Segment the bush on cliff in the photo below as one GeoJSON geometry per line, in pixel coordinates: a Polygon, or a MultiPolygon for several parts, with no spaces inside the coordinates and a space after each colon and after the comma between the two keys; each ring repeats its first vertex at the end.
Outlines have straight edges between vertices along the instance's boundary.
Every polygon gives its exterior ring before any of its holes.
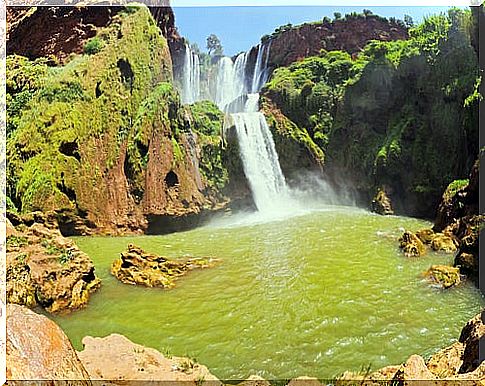
{"type": "Polygon", "coordinates": [[[356,188],[366,193],[373,192],[378,185],[388,185],[397,199],[396,211],[433,217],[442,191],[450,181],[465,177],[477,153],[478,92],[479,78],[477,57],[473,47],[472,15],[470,11],[451,9],[448,15],[443,14],[427,18],[419,25],[410,30],[410,39],[390,42],[374,41],[368,44],[358,56],[352,58],[341,52],[324,52],[319,56],[306,59],[275,71],[264,92],[263,100],[272,108],[266,111],[270,120],[275,118],[275,107],[286,117],[278,121],[290,120],[285,124],[292,132],[307,132],[313,145],[308,147],[308,140],[298,141],[313,153],[314,159],[321,163],[323,152],[328,170],[344,171],[356,188]]]}

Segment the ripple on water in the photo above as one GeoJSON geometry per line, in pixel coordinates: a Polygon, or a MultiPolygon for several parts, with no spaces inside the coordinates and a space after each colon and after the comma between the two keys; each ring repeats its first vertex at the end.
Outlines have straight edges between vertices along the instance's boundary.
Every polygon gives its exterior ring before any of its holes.
{"type": "Polygon", "coordinates": [[[122,333],[135,342],[153,347],[163,352],[168,348],[173,355],[190,355],[209,367],[214,374],[223,379],[240,379],[255,373],[267,378],[288,378],[303,375],[329,378],[348,370],[358,371],[369,366],[376,368],[401,362],[414,353],[429,354],[457,339],[463,324],[485,304],[478,291],[469,283],[448,291],[432,288],[420,275],[429,265],[448,263],[453,259],[448,255],[431,253],[420,259],[407,259],[397,249],[398,228],[418,229],[431,224],[410,218],[374,216],[361,210],[328,207],[316,212],[296,211],[291,217],[280,215],[276,218],[243,216],[221,219],[204,228],[170,235],[113,238],[89,237],[76,239],[79,246],[92,257],[104,284],[85,310],[54,318],[65,330],[78,350],[84,335],[103,336],[113,332],[122,333]],[[211,269],[194,272],[181,279],[175,289],[168,291],[129,286],[117,282],[109,273],[110,264],[130,241],[147,250],[174,258],[185,255],[219,257],[223,262],[211,269]]]}

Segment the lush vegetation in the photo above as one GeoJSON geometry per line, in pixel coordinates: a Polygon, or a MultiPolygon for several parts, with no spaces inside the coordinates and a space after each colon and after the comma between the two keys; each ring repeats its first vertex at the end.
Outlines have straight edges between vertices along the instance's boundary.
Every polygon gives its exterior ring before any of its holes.
{"type": "Polygon", "coordinates": [[[110,26],[99,31],[96,37],[88,41],[85,46],[86,55],[79,55],[64,66],[50,67],[46,59],[31,61],[24,57],[12,56],[7,57],[8,138],[7,143],[7,191],[10,202],[23,212],[64,208],[79,209],[96,206],[97,195],[92,193],[93,188],[99,192],[104,186],[103,180],[118,158],[123,141],[130,136],[132,143],[140,135],[133,123],[139,113],[140,106],[145,104],[153,84],[171,79],[171,68],[163,64],[168,53],[168,47],[146,8],[138,8],[134,11],[116,15],[110,26]],[[157,61],[158,66],[150,66],[151,61],[157,61]]]}
{"type": "MultiPolygon", "coordinates": [[[[448,14],[436,15],[425,19],[422,24],[410,28],[410,40],[386,42],[372,41],[356,58],[342,52],[323,52],[317,57],[311,57],[275,71],[265,90],[267,105],[274,104],[296,128],[289,130],[295,133],[308,133],[312,143],[307,138],[300,141],[306,148],[319,148],[313,153],[320,162],[324,153],[328,168],[334,167],[345,170],[358,188],[368,192],[378,185],[389,185],[401,197],[407,197],[401,207],[415,207],[422,211],[434,210],[439,195],[451,180],[466,176],[477,154],[477,104],[479,99],[478,86],[480,82],[476,52],[473,47],[475,22],[470,11],[451,8],[448,14]]],[[[269,119],[274,119],[274,110],[268,108],[269,119]]]]}

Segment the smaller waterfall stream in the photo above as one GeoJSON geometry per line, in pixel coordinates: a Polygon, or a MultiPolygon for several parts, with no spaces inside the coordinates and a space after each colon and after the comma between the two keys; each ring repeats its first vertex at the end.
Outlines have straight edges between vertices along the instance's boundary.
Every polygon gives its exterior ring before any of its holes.
{"type": "Polygon", "coordinates": [[[184,66],[182,76],[182,88],[181,93],[182,103],[186,104],[190,104],[195,102],[199,100],[200,96],[200,67],[199,56],[194,52],[191,49],[188,45],[185,45],[185,49],[184,66]]]}

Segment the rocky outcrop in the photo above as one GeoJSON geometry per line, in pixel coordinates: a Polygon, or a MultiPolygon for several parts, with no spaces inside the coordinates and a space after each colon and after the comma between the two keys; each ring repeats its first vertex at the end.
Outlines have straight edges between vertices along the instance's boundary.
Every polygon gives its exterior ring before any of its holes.
{"type": "Polygon", "coordinates": [[[394,213],[392,206],[391,200],[386,192],[385,188],[380,188],[371,203],[371,210],[376,213],[382,215],[393,215],[394,213]]]}
{"type": "Polygon", "coordinates": [[[485,337],[485,330],[481,314],[478,314],[466,324],[461,333],[459,340],[450,346],[439,351],[426,360],[419,355],[413,355],[407,359],[405,363],[398,366],[389,366],[369,374],[362,374],[346,372],[337,380],[337,385],[349,385],[358,380],[360,385],[373,386],[382,385],[385,380],[390,384],[409,385],[417,383],[436,386],[441,385],[453,385],[464,384],[476,386],[482,385],[485,380],[485,363],[478,363],[478,341],[485,337]]]}
{"type": "Polygon", "coordinates": [[[111,272],[117,279],[126,284],[141,285],[152,287],[171,288],[175,285],[174,281],[179,277],[184,275],[190,271],[201,268],[208,268],[214,265],[215,261],[210,258],[193,258],[181,260],[170,260],[164,257],[151,254],[144,252],[141,248],[129,243],[127,251],[121,253],[120,258],[114,261],[111,268],[111,272]]]}
{"type": "Polygon", "coordinates": [[[453,238],[454,244],[458,246],[458,251],[455,257],[454,265],[460,268],[460,272],[468,276],[476,282],[478,281],[479,255],[479,234],[485,223],[485,216],[479,212],[479,160],[477,160],[474,165],[470,173],[468,180],[458,180],[451,183],[444,192],[438,211],[433,230],[440,231],[449,237],[453,238]]]}
{"type": "Polygon", "coordinates": [[[457,180],[450,183],[443,194],[442,199],[439,205],[433,229],[438,232],[442,231],[463,217],[469,217],[478,214],[479,194],[479,171],[480,163],[478,159],[474,164],[467,180],[457,180]]]}
{"type": "Polygon", "coordinates": [[[7,8],[7,54],[17,54],[33,59],[44,57],[54,57],[60,64],[68,61],[71,54],[81,54],[87,40],[95,36],[97,28],[104,27],[108,25],[116,14],[123,8],[119,7],[53,7],[41,6],[36,8],[12,7],[7,8]]]}
{"type": "Polygon", "coordinates": [[[46,385],[62,385],[67,379],[80,386],[91,385],[88,373],[78,358],[75,351],[66,335],[57,325],[46,317],[35,313],[24,307],[8,303],[6,319],[7,326],[6,339],[6,373],[8,384],[25,384],[25,381],[44,381],[46,385]]]}
{"type": "Polygon", "coordinates": [[[420,239],[412,232],[406,231],[399,240],[400,246],[406,256],[410,257],[413,256],[421,256],[426,253],[426,249],[424,245],[420,239]]]}
{"type": "MultiPolygon", "coordinates": [[[[225,207],[227,200],[220,192],[222,186],[212,183],[212,174],[204,173],[200,156],[218,158],[221,146],[220,133],[203,136],[205,151],[201,149],[201,139],[196,131],[194,113],[180,104],[179,97],[173,86],[172,65],[169,47],[147,7],[130,6],[119,11],[108,24],[95,28],[96,36],[90,39],[90,50],[80,56],[77,48],[69,54],[79,58],[68,66],[56,68],[56,77],[47,77],[50,68],[44,57],[34,61],[18,56],[8,56],[8,102],[23,107],[13,111],[9,109],[8,174],[8,196],[21,213],[34,211],[71,213],[62,229],[65,235],[86,234],[86,227],[105,234],[142,233],[165,233],[197,224],[197,218],[225,207]],[[31,148],[31,138],[36,138],[35,149],[31,148]],[[43,135],[46,129],[50,135],[43,135]]],[[[78,13],[83,11],[77,8],[66,13],[58,24],[68,26],[76,22],[78,13]]],[[[32,23],[41,23],[45,12],[55,12],[47,8],[41,12],[35,11],[27,16],[32,23]]],[[[29,40],[16,35],[11,44],[29,44],[29,40]]],[[[164,22],[167,29],[175,33],[169,21],[158,20],[158,24],[164,22]]],[[[42,50],[38,55],[48,55],[42,50]]]]}
{"type": "Polygon", "coordinates": [[[446,289],[455,286],[461,282],[460,277],[459,270],[460,269],[444,265],[432,265],[424,274],[424,276],[433,282],[438,284],[446,289]]]}
{"type": "Polygon", "coordinates": [[[219,386],[223,384],[204,366],[199,364],[188,358],[171,356],[167,357],[154,349],[135,344],[122,335],[112,334],[103,338],[97,338],[88,336],[82,339],[84,349],[77,354],[88,372],[91,379],[98,381],[110,381],[110,384],[123,385],[131,381],[147,381],[180,382],[192,386],[208,385],[219,386]]]}
{"type": "Polygon", "coordinates": [[[62,236],[57,227],[54,215],[45,216],[41,213],[35,213],[24,218],[9,214],[10,218],[16,224],[15,233],[11,230],[7,240],[7,270],[6,274],[7,282],[6,290],[7,302],[23,305],[30,307],[41,306],[49,312],[69,311],[84,307],[88,302],[90,296],[100,285],[100,280],[96,277],[94,266],[90,258],[77,247],[73,241],[62,236]]]}
{"type": "Polygon", "coordinates": [[[344,20],[335,20],[331,22],[326,21],[285,28],[276,33],[271,38],[271,47],[269,65],[274,68],[282,66],[287,66],[294,62],[307,57],[319,55],[322,49],[328,51],[339,50],[345,51],[351,54],[361,51],[369,41],[374,40],[386,41],[399,40],[404,40],[408,38],[408,32],[405,26],[374,15],[364,16],[350,17],[344,20]]]}

